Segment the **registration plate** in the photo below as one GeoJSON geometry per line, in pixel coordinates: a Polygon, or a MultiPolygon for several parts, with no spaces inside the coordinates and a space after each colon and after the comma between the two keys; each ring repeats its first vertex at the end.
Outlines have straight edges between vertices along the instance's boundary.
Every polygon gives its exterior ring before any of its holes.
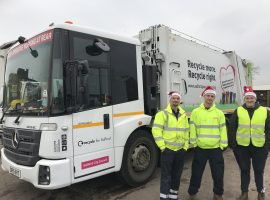
{"type": "Polygon", "coordinates": [[[10,167],[9,173],[14,175],[19,178],[21,178],[21,171],[20,170],[15,168],[11,166],[10,167]]]}

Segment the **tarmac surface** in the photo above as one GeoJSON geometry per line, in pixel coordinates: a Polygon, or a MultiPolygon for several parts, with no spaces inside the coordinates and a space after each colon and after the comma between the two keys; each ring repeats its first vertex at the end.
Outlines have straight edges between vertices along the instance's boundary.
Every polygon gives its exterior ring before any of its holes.
{"type": "MultiPolygon", "coordinates": [[[[158,168],[153,177],[148,183],[140,187],[135,188],[131,188],[119,181],[116,174],[112,174],[72,185],[65,188],[54,190],[45,190],[37,189],[29,183],[18,179],[14,176],[5,172],[0,168],[0,200],[72,200],[149,200],[159,200],[159,189],[160,169],[158,168]]],[[[225,164],[224,195],[224,200],[234,200],[240,193],[240,173],[232,151],[227,149],[224,153],[225,164]]],[[[181,179],[181,183],[179,191],[180,200],[188,200],[187,188],[188,189],[191,170],[191,166],[193,153],[189,151],[185,164],[181,179]]],[[[212,187],[212,179],[209,165],[207,165],[204,173],[201,187],[198,196],[200,200],[211,200],[213,196],[212,187]]],[[[270,155],[269,153],[265,171],[265,175],[266,199],[270,200],[270,155]]],[[[251,171],[251,181],[249,193],[249,200],[257,200],[257,194],[254,179],[253,171],[251,171]]]]}

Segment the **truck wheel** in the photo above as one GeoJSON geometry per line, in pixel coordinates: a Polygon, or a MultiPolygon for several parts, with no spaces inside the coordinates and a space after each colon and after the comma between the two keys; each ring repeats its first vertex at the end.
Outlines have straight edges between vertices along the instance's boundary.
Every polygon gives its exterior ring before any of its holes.
{"type": "Polygon", "coordinates": [[[155,143],[151,135],[147,131],[143,130],[139,130],[134,132],[127,142],[125,146],[121,170],[120,173],[123,180],[129,185],[135,187],[143,184],[147,182],[151,177],[155,171],[157,166],[158,158],[158,151],[155,143]]]}

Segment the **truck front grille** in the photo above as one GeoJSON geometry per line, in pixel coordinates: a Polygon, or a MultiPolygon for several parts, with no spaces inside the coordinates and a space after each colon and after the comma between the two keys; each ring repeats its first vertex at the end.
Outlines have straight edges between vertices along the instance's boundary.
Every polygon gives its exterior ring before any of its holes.
{"type": "Polygon", "coordinates": [[[17,129],[4,127],[3,130],[3,142],[4,150],[6,157],[10,159],[11,161],[21,165],[28,166],[34,166],[39,159],[40,161],[40,158],[38,154],[39,152],[40,139],[41,135],[41,131],[22,129],[17,129]]]}

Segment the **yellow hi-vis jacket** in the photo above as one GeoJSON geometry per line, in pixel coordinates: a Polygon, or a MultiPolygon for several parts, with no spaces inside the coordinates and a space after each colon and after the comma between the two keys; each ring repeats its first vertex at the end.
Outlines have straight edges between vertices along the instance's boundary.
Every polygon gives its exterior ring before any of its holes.
{"type": "Polygon", "coordinates": [[[263,147],[265,143],[265,124],[267,117],[267,110],[265,107],[259,106],[259,108],[255,110],[251,120],[250,119],[249,115],[247,110],[241,106],[237,109],[238,121],[238,127],[236,135],[236,140],[238,144],[238,145],[245,146],[249,146],[250,144],[250,139],[252,143],[252,144],[257,147],[263,147]]]}
{"type": "Polygon", "coordinates": [[[203,102],[200,106],[192,111],[190,121],[190,146],[196,147],[197,146],[203,149],[209,149],[216,148],[220,147],[222,149],[226,148],[228,145],[227,131],[226,128],[225,117],[222,111],[217,108],[216,109],[215,103],[211,108],[207,109],[205,107],[203,102]]]}
{"type": "Polygon", "coordinates": [[[169,104],[166,109],[157,113],[155,117],[154,123],[152,129],[152,133],[156,143],[158,147],[162,150],[166,148],[176,151],[183,148],[183,149],[187,150],[189,146],[188,142],[189,140],[189,126],[188,119],[185,112],[180,106],[178,107],[179,111],[179,114],[178,121],[172,111],[170,104],[169,104]]]}

